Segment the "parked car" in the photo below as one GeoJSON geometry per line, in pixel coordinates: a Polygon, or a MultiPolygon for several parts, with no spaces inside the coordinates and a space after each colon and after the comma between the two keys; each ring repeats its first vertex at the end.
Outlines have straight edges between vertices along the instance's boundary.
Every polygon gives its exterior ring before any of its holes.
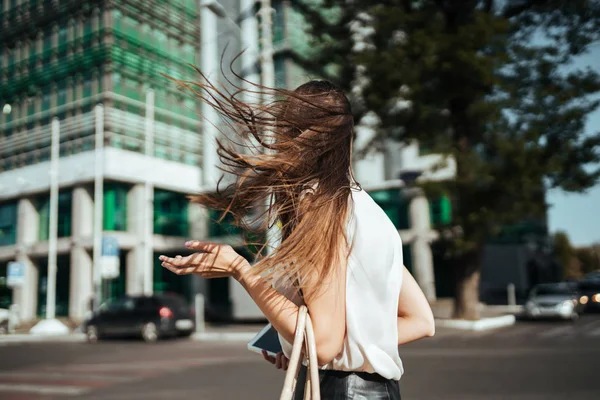
{"type": "Polygon", "coordinates": [[[581,304],[583,305],[586,312],[593,311],[600,311],[600,279],[585,279],[579,283],[579,290],[581,295],[580,300],[581,304]]]}
{"type": "Polygon", "coordinates": [[[583,277],[583,281],[599,281],[600,279],[600,271],[593,271],[588,273],[583,277]]]}
{"type": "Polygon", "coordinates": [[[189,336],[194,330],[194,324],[192,310],[180,296],[173,294],[156,294],[151,296],[127,296],[111,300],[100,306],[84,324],[84,331],[89,342],[94,342],[107,337],[119,337],[140,336],[147,342],[154,342],[163,337],[172,336],[189,336]]]}
{"type": "Polygon", "coordinates": [[[17,305],[13,304],[8,309],[4,308],[0,308],[0,334],[4,334],[11,333],[10,330],[15,328],[20,323],[18,307],[17,305]]]}
{"type": "Polygon", "coordinates": [[[577,319],[582,309],[577,283],[573,282],[563,282],[559,283],[540,284],[535,286],[531,291],[525,308],[527,316],[532,319],[545,318],[559,318],[573,320],[577,319]]]}
{"type": "Polygon", "coordinates": [[[9,321],[10,315],[9,310],[1,308],[0,309],[0,334],[7,334],[9,331],[9,321]]]}

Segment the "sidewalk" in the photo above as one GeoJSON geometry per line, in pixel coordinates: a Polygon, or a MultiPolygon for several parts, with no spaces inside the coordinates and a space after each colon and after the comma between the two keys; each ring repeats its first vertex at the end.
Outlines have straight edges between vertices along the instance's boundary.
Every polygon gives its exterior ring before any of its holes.
{"type": "MultiPolygon", "coordinates": [[[[522,306],[511,307],[507,306],[489,306],[481,304],[481,319],[477,321],[456,320],[451,318],[453,303],[453,299],[440,299],[431,305],[437,327],[477,331],[513,325],[516,319],[514,315],[522,312],[522,306]]],[[[246,342],[250,340],[267,324],[266,320],[262,323],[207,324],[205,331],[192,334],[191,339],[202,341],[231,341],[246,342]]],[[[11,343],[54,342],[84,342],[86,338],[79,328],[71,324],[72,333],[65,335],[49,336],[29,334],[25,325],[12,334],[0,335],[0,344],[11,343]]]]}
{"type": "Polygon", "coordinates": [[[516,316],[524,311],[522,306],[494,305],[486,305],[480,302],[480,320],[476,321],[459,320],[452,318],[453,304],[453,299],[449,298],[441,298],[431,305],[436,322],[436,327],[442,327],[465,330],[471,330],[478,331],[497,328],[514,325],[516,321],[516,316]]]}

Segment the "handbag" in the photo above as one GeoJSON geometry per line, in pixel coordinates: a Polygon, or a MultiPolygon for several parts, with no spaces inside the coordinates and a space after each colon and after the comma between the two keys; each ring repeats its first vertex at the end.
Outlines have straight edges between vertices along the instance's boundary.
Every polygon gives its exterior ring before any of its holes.
{"type": "Polygon", "coordinates": [[[299,370],[303,359],[306,359],[308,364],[304,399],[313,400],[320,400],[320,387],[316,346],[313,327],[308,311],[307,307],[303,305],[299,309],[292,351],[289,362],[288,370],[286,374],[280,400],[292,400],[297,382],[299,370]],[[303,346],[306,350],[303,352],[303,346]]]}

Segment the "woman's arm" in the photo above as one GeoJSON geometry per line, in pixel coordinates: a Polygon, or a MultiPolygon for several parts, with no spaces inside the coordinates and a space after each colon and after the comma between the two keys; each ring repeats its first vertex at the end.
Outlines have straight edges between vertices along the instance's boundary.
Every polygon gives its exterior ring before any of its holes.
{"type": "MultiPolygon", "coordinates": [[[[345,276],[346,270],[345,266],[335,270],[325,282],[319,282],[319,288],[314,295],[304,297],[309,310],[314,329],[317,352],[318,365],[325,365],[329,363],[338,355],[342,348],[345,333],[345,276]]],[[[292,302],[275,290],[262,278],[252,273],[250,264],[246,263],[237,268],[235,277],[243,286],[273,326],[288,342],[293,343],[298,313],[298,307],[292,302]]]]}
{"type": "Polygon", "coordinates": [[[435,331],[435,324],[433,314],[430,306],[422,291],[408,270],[404,266],[403,271],[402,286],[399,297],[398,310],[398,344],[401,345],[426,337],[430,337],[434,335],[435,331]]]}
{"type": "MultiPolygon", "coordinates": [[[[275,289],[260,276],[256,275],[248,261],[234,251],[230,245],[197,241],[186,242],[186,247],[200,252],[184,257],[179,256],[172,258],[163,255],[159,257],[164,267],[179,275],[196,274],[206,278],[233,277],[241,283],[276,330],[289,342],[293,343],[298,313],[298,307],[275,289]]],[[[314,330],[319,364],[324,365],[332,361],[341,351],[345,334],[345,301],[346,263],[341,263],[330,274],[326,280],[317,282],[317,272],[307,278],[313,281],[307,282],[309,286],[318,288],[315,293],[305,297],[305,302],[310,312],[314,330]]]]}

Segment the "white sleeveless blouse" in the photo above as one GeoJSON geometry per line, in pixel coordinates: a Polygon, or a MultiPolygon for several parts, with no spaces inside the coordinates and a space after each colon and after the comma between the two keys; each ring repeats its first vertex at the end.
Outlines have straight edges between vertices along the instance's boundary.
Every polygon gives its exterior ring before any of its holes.
{"type": "MultiPolygon", "coordinates": [[[[342,351],[332,362],[321,368],[346,371],[361,371],[378,374],[388,379],[399,380],[403,373],[403,367],[398,352],[398,339],[397,320],[398,300],[402,282],[403,264],[402,245],[398,231],[384,212],[364,190],[353,191],[347,232],[352,248],[348,261],[346,280],[346,334],[342,351]]],[[[293,346],[280,336],[283,352],[289,358],[293,346]]],[[[298,305],[302,301],[290,292],[279,288],[280,292],[298,305]]]]}

